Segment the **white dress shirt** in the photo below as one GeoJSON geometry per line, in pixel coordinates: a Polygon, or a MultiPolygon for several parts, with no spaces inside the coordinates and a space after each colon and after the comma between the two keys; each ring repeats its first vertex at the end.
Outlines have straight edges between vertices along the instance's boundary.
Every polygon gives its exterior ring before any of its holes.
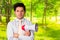
{"type": "MultiPolygon", "coordinates": [[[[8,40],[34,40],[34,31],[30,31],[31,33],[31,35],[29,36],[24,36],[23,33],[24,35],[24,30],[22,30],[22,34],[18,36],[20,37],[18,39],[13,37],[13,33],[18,33],[19,25],[19,19],[16,18],[16,19],[8,23],[7,28],[7,36],[8,40]]],[[[24,18],[20,20],[22,20],[22,25],[32,25],[32,23],[24,18]]]]}

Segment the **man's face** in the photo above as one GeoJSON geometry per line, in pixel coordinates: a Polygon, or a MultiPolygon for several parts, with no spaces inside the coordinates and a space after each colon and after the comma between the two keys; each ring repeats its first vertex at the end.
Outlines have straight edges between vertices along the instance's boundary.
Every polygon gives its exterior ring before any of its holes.
{"type": "Polygon", "coordinates": [[[23,8],[24,7],[17,7],[15,11],[16,16],[18,19],[22,19],[24,16],[25,12],[23,8]]]}

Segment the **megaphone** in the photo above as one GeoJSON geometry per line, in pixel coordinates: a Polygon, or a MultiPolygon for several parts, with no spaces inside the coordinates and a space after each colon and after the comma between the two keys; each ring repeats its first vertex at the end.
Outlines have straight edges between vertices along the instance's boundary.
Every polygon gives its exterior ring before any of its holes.
{"type": "Polygon", "coordinates": [[[25,30],[23,31],[28,30],[36,31],[37,33],[38,29],[38,24],[36,23],[37,24],[29,25],[24,25],[22,26],[22,30],[25,30]]]}

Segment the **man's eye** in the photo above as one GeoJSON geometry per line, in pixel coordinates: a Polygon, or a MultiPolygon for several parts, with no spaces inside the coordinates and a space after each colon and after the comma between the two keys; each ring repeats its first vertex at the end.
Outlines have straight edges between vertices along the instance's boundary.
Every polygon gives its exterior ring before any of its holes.
{"type": "Polygon", "coordinates": [[[23,10],[20,12],[25,12],[23,10]]]}
{"type": "Polygon", "coordinates": [[[16,11],[19,12],[19,10],[16,11]]]}

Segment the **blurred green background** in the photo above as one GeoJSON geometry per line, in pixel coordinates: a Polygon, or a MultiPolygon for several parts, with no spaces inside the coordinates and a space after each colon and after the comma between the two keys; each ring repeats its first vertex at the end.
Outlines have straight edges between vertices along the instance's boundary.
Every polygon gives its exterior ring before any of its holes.
{"type": "Polygon", "coordinates": [[[25,4],[26,8],[26,13],[25,18],[29,20],[33,23],[38,23],[38,32],[35,32],[34,35],[34,40],[60,40],[60,0],[0,0],[0,40],[7,40],[6,33],[7,23],[10,21],[14,20],[16,18],[14,14],[13,5],[18,2],[21,2],[25,4]]]}

